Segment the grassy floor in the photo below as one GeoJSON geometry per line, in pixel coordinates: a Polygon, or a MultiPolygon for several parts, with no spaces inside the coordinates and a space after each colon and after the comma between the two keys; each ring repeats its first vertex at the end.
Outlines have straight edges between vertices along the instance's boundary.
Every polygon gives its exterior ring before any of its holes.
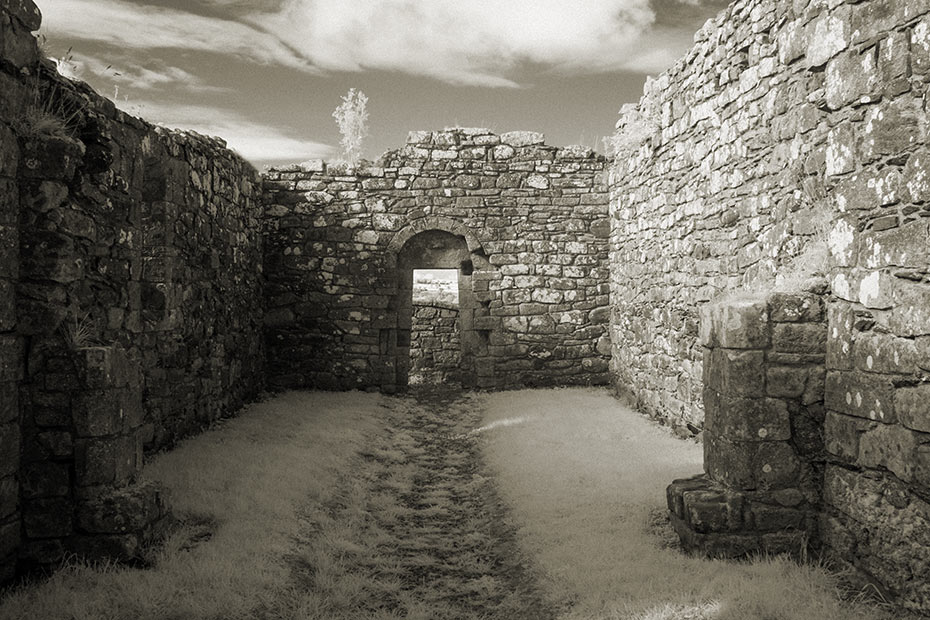
{"type": "Polygon", "coordinates": [[[184,525],[152,558],[153,568],[143,570],[108,566],[69,565],[45,582],[14,590],[0,599],[0,619],[158,619],[425,619],[822,620],[879,620],[882,610],[841,603],[827,573],[774,558],[750,564],[705,561],[680,555],[663,515],[664,487],[670,481],[701,469],[701,447],[681,440],[620,405],[601,390],[525,390],[454,398],[427,394],[414,398],[391,398],[367,394],[289,393],[249,408],[243,414],[149,462],[144,475],[163,482],[184,525]]]}
{"type": "Polygon", "coordinates": [[[391,399],[383,431],[375,434],[360,455],[360,462],[338,501],[317,507],[305,525],[295,558],[307,584],[303,606],[296,617],[320,619],[405,618],[412,620],[474,619],[543,620],[553,616],[523,565],[513,531],[503,525],[505,513],[480,462],[476,442],[468,434],[481,416],[472,396],[449,400],[422,398],[391,399]]]}
{"type": "Polygon", "coordinates": [[[762,559],[752,564],[705,560],[683,556],[674,546],[676,539],[664,519],[664,488],[672,480],[702,471],[702,446],[680,440],[642,416],[623,408],[603,390],[571,389],[495,393],[483,397],[484,426],[477,430],[484,439],[484,450],[502,495],[517,518],[522,545],[546,573],[545,587],[557,601],[568,602],[563,619],[686,620],[872,620],[897,617],[880,609],[844,603],[838,598],[834,579],[817,567],[801,566],[780,558],[762,559]]]}
{"type": "Polygon", "coordinates": [[[68,565],[46,582],[11,592],[0,603],[0,618],[30,620],[182,619],[213,618],[287,617],[286,609],[299,607],[305,590],[293,582],[291,565],[281,559],[294,549],[294,540],[301,533],[300,509],[333,501],[337,484],[370,434],[374,432],[384,411],[377,395],[291,393],[252,406],[236,418],[153,459],[146,467],[144,476],[165,483],[175,513],[185,519],[185,524],[153,558],[154,568],[142,570],[110,566],[68,565]]]}

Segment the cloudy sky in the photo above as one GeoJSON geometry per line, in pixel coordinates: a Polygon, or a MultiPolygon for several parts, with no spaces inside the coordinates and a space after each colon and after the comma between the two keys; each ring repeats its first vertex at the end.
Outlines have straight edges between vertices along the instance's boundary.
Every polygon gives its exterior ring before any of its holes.
{"type": "Polygon", "coordinates": [[[86,81],[128,111],[157,123],[218,135],[257,166],[339,156],[339,133],[331,114],[349,88],[359,88],[369,97],[370,133],[363,154],[372,160],[386,150],[403,145],[408,131],[452,126],[487,127],[499,132],[521,129],[542,131],[553,145],[582,144],[600,149],[600,138],[611,132],[620,105],[638,99],[645,76],[663,71],[690,47],[694,32],[727,3],[722,0],[39,0],[49,54],[70,59],[64,70],[86,81]]]}

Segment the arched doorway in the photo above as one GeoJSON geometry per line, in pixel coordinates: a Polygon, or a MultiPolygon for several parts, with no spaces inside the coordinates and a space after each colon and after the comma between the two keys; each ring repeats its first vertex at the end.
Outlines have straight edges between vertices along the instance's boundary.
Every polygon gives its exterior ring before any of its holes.
{"type": "MultiPolygon", "coordinates": [[[[398,240],[396,271],[396,290],[391,309],[397,318],[397,326],[382,352],[392,359],[387,360],[388,372],[393,375],[395,389],[404,390],[409,384],[411,365],[411,338],[414,325],[414,270],[455,270],[458,289],[457,313],[454,318],[456,333],[452,340],[458,345],[459,351],[455,358],[456,371],[447,374],[466,388],[476,386],[475,358],[482,346],[481,335],[474,330],[475,311],[480,305],[473,289],[472,278],[474,270],[487,267],[487,262],[475,239],[466,240],[465,235],[440,229],[429,229],[402,235],[398,240]]],[[[444,346],[448,346],[449,340],[444,340],[444,346]]]]}

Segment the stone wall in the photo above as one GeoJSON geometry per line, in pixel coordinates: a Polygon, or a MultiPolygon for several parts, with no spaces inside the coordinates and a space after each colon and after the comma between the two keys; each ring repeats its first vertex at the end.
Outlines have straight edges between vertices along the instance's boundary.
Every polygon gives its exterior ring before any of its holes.
{"type": "Polygon", "coordinates": [[[603,158],[582,147],[556,148],[543,144],[543,135],[520,131],[496,135],[483,129],[456,129],[436,132],[412,132],[405,148],[385,154],[377,164],[349,171],[316,161],[270,172],[265,176],[267,309],[266,324],[269,382],[280,387],[403,389],[407,383],[411,318],[412,268],[458,268],[463,382],[470,387],[606,383],[608,300],[606,261],[609,228],[603,158]]]}
{"type": "Polygon", "coordinates": [[[260,209],[252,197],[258,174],[217,140],[160,129],[124,114],[86,85],[61,79],[50,62],[41,60],[33,34],[42,20],[32,1],[0,2],[2,57],[0,64],[0,182],[3,186],[0,232],[0,405],[0,576],[8,576],[17,563],[24,568],[54,564],[68,553],[131,559],[164,522],[166,508],[158,488],[138,482],[144,445],[156,449],[236,408],[262,386],[260,209]]]}
{"type": "Polygon", "coordinates": [[[409,384],[453,385],[461,383],[461,354],[460,327],[458,323],[458,308],[438,303],[421,303],[414,300],[410,344],[410,361],[409,384]]]}
{"type": "Polygon", "coordinates": [[[702,307],[701,343],[704,348],[704,475],[674,482],[667,491],[672,522],[686,549],[712,555],[740,556],[755,552],[788,552],[803,558],[809,547],[819,548],[818,521],[822,507],[825,455],[823,431],[826,336],[826,313],[820,296],[810,293],[796,294],[774,293],[761,298],[743,298],[702,307]]]}
{"type": "Polygon", "coordinates": [[[850,564],[889,596],[925,613],[930,607],[925,581],[928,522],[926,405],[919,399],[927,384],[930,289],[927,127],[926,95],[930,69],[930,4],[887,0],[840,3],[737,1],[698,32],[693,49],[667,72],[648,84],[641,104],[624,112],[619,146],[630,154],[617,162],[612,175],[612,370],[617,386],[654,415],[699,432],[704,426],[700,378],[703,374],[696,319],[701,305],[736,287],[769,289],[780,279],[786,288],[820,272],[830,281],[824,439],[831,459],[825,470],[823,541],[834,556],[850,564]]]}
{"type": "MultiPolygon", "coordinates": [[[[615,225],[612,254],[613,326],[613,370],[618,386],[658,417],[699,428],[703,416],[700,403],[701,351],[697,343],[697,308],[721,293],[746,284],[770,282],[775,275],[793,271],[792,260],[813,245],[822,245],[842,213],[854,231],[894,229],[926,214],[922,196],[907,190],[923,166],[918,151],[926,133],[925,93],[927,29],[923,4],[875,0],[826,8],[815,2],[737,1],[698,31],[694,48],[671,69],[647,84],[640,106],[627,110],[620,122],[628,154],[613,169],[612,214],[615,225]]],[[[812,270],[820,265],[822,255],[814,253],[805,260],[812,270]]]]}

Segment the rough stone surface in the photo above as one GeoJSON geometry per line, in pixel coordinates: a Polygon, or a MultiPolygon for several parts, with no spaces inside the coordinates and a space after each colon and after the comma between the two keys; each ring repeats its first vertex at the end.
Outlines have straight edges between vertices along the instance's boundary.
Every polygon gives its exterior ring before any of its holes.
{"type": "Polygon", "coordinates": [[[607,383],[608,360],[597,344],[608,332],[607,242],[608,222],[605,159],[590,152],[546,146],[540,133],[512,132],[497,136],[485,130],[455,128],[439,132],[411,132],[404,149],[388,152],[374,165],[351,170],[328,165],[323,170],[288,167],[268,172],[264,177],[266,306],[265,329],[270,383],[276,386],[333,389],[379,388],[388,392],[405,388],[408,383],[412,312],[408,271],[412,268],[456,268],[465,283],[459,313],[462,382],[466,386],[491,387],[607,383]]]}
{"type": "Polygon", "coordinates": [[[413,310],[410,345],[410,354],[411,366],[409,376],[409,384],[425,384],[453,386],[461,383],[461,346],[457,307],[448,307],[434,303],[421,305],[415,301],[413,310]]]}
{"type": "Polygon", "coordinates": [[[763,549],[803,554],[806,547],[818,545],[816,521],[822,506],[822,471],[825,458],[823,433],[824,367],[827,328],[821,299],[806,293],[776,293],[757,299],[744,299],[705,306],[700,329],[704,346],[704,466],[707,477],[673,482],[668,491],[672,521],[686,549],[712,555],[740,556],[763,549]],[[725,517],[735,503],[748,505],[739,519],[725,517]]]}
{"type": "Polygon", "coordinates": [[[236,409],[262,387],[261,288],[262,239],[258,173],[217,139],[161,129],[124,114],[84,84],[66,81],[45,61],[40,63],[33,31],[40,27],[41,13],[30,0],[0,0],[0,364],[0,530],[15,526],[25,538],[0,535],[0,577],[11,575],[16,561],[23,569],[57,563],[65,553],[93,549],[122,558],[138,551],[163,511],[137,512],[133,503],[112,504],[113,518],[126,518],[132,526],[116,535],[78,520],[96,500],[131,488],[141,468],[143,443],[158,449],[236,409]],[[37,100],[50,109],[77,110],[62,132],[46,132],[23,121],[37,100]]]}
{"type": "MultiPolygon", "coordinates": [[[[699,379],[721,374],[705,365],[723,359],[719,353],[705,354],[701,346],[720,347],[712,328],[697,329],[698,317],[712,315],[722,294],[738,300],[735,289],[763,290],[818,274],[829,283],[826,332],[798,326],[820,311],[816,305],[771,308],[771,339],[777,350],[767,353],[766,397],[806,400],[807,382],[825,383],[825,401],[791,429],[804,437],[797,445],[826,446],[826,460],[848,467],[890,493],[892,480],[919,498],[930,493],[922,467],[927,428],[920,395],[928,380],[930,320],[930,161],[925,100],[930,69],[930,4],[887,0],[818,3],[805,1],[737,0],[701,29],[691,50],[670,69],[647,83],[640,103],[621,113],[619,143],[624,150],[611,171],[612,377],[617,388],[652,415],[678,426],[712,427],[710,407],[748,396],[744,392],[710,395],[699,379]],[[811,380],[793,365],[809,365],[811,380]]],[[[904,584],[927,569],[894,552],[893,536],[875,536],[885,518],[879,511],[834,511],[830,495],[822,507],[831,526],[822,543],[860,569],[897,601],[927,614],[930,600],[923,589],[904,584]]],[[[917,512],[900,511],[894,518],[901,529],[919,527],[917,512]]],[[[909,553],[929,555],[930,548],[917,536],[909,553]]]]}

